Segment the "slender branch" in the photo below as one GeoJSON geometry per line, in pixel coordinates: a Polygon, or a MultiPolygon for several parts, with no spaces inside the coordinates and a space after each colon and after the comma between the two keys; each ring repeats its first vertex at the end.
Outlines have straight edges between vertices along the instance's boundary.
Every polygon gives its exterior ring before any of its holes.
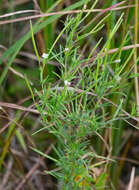
{"type": "Polygon", "coordinates": [[[3,107],[7,107],[10,108],[24,111],[29,112],[36,114],[40,114],[40,112],[38,110],[24,107],[22,106],[20,106],[16,104],[4,102],[0,102],[0,110],[2,106],[3,107]]]}
{"type": "MultiPolygon", "coordinates": [[[[19,18],[15,19],[7,20],[0,21],[0,25],[11,23],[24,21],[38,18],[51,16],[56,15],[60,15],[73,14],[77,14],[83,11],[84,13],[93,12],[91,13],[96,12],[103,12],[106,10],[104,9],[97,9],[89,10],[85,9],[87,10],[78,10],[68,11],[64,11],[54,12],[41,14],[29,16],[19,18]]],[[[120,8],[114,8],[110,9],[110,11],[121,10],[121,9],[125,9],[129,7],[132,8],[130,7],[134,7],[134,5],[129,5],[131,6],[127,5],[129,6],[118,7],[120,8]]],[[[1,17],[3,16],[2,14],[1,17]]]]}

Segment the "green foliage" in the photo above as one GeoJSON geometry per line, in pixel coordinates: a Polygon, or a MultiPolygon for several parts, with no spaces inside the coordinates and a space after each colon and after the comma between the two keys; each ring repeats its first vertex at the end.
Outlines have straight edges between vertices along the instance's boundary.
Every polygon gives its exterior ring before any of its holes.
{"type": "MultiPolygon", "coordinates": [[[[130,55],[127,60],[120,70],[118,67],[114,74],[109,71],[112,64],[112,60],[108,54],[111,41],[123,20],[121,16],[111,31],[107,41],[102,49],[102,53],[106,48],[106,54],[102,57],[100,53],[92,62],[97,64],[96,70],[92,71],[92,66],[82,67],[81,54],[77,54],[80,47],[73,45],[82,39],[85,40],[90,34],[91,36],[93,30],[97,32],[102,29],[104,20],[107,16],[98,23],[96,25],[92,31],[84,35],[79,35],[80,32],[79,27],[82,23],[83,19],[83,11],[75,17],[67,17],[65,24],[65,26],[53,44],[49,52],[49,56],[52,52],[54,58],[60,63],[61,75],[57,75],[61,81],[59,85],[47,88],[43,81],[47,84],[47,78],[39,81],[42,85],[42,95],[37,91],[40,101],[39,110],[42,118],[42,122],[47,126],[42,129],[47,130],[55,136],[57,140],[54,150],[57,156],[56,166],[60,168],[60,171],[52,173],[60,182],[62,189],[91,189],[95,186],[93,183],[93,177],[91,177],[91,170],[89,169],[94,158],[100,157],[99,155],[89,150],[90,141],[87,137],[92,136],[95,131],[101,132],[103,128],[109,128],[113,127],[113,133],[111,139],[118,134],[118,129],[115,130],[113,125],[115,120],[121,120],[120,115],[123,109],[123,103],[122,94],[120,94],[121,85],[119,85],[119,81],[122,77],[121,72],[131,58],[130,55]],[[121,102],[109,119],[106,121],[105,117],[107,108],[110,106],[108,102],[106,106],[106,102],[102,102],[104,95],[109,98],[111,93],[115,94],[119,91],[118,95],[121,102]],[[59,51],[56,55],[53,50],[62,34],[66,35],[65,49],[61,45],[59,51]],[[95,88],[94,93],[90,93],[93,88],[95,88]],[[72,83],[76,83],[71,88],[72,83]]],[[[104,171],[97,179],[96,189],[104,189],[107,175],[104,171]]],[[[91,55],[97,46],[90,53],[91,55]]],[[[113,138],[112,143],[116,143],[113,138]]],[[[89,60],[89,57],[84,61],[89,60]]]]}
{"type": "MultiPolygon", "coordinates": [[[[34,23],[30,20],[30,31],[28,32],[13,45],[3,53],[0,62],[1,65],[5,59],[8,59],[0,77],[0,83],[3,89],[5,80],[8,75],[8,71],[22,48],[29,39],[32,39],[32,45],[39,64],[34,66],[36,80],[35,82],[30,78],[31,69],[26,72],[26,70],[21,69],[24,74],[24,81],[21,86],[22,89],[26,82],[26,89],[30,92],[31,98],[28,99],[32,104],[29,109],[37,109],[40,115],[38,128],[26,130],[26,126],[33,124],[30,128],[35,126],[34,118],[27,120],[25,113],[16,115],[9,128],[4,142],[0,138],[0,146],[4,144],[0,161],[0,169],[4,162],[15,134],[17,140],[24,152],[29,151],[25,140],[30,138],[27,133],[32,135],[33,142],[29,141],[31,150],[46,158],[50,166],[45,173],[55,177],[58,185],[58,189],[67,190],[89,190],[93,189],[100,190],[117,188],[119,177],[120,179],[122,165],[119,166],[114,160],[115,156],[119,156],[124,146],[128,140],[128,138],[123,139],[123,134],[125,130],[125,126],[136,127],[133,121],[138,121],[137,112],[137,108],[135,102],[133,86],[133,81],[139,74],[132,72],[135,65],[138,61],[137,57],[134,64],[129,65],[135,52],[135,48],[124,52],[124,46],[130,44],[132,40],[130,28],[130,23],[132,20],[126,11],[125,15],[121,10],[117,15],[117,10],[111,10],[113,5],[116,5],[117,1],[110,2],[106,2],[104,7],[110,7],[110,8],[97,14],[93,17],[94,12],[92,12],[99,2],[97,0],[93,3],[88,0],[81,0],[60,11],[70,11],[79,8],[80,13],[64,16],[64,22],[61,22],[61,14],[50,16],[46,18],[42,18],[34,23]],[[42,29],[47,58],[40,57],[35,36],[42,29]],[[61,28],[56,38],[53,29],[55,30],[54,22],[60,23],[61,28]],[[25,123],[24,136],[19,128],[18,121],[22,124],[22,118],[25,123]],[[43,151],[47,148],[53,148],[50,154],[43,151]],[[124,35],[119,32],[127,22],[127,26],[123,30],[124,35]],[[49,72],[44,75],[46,67],[49,72]],[[126,13],[126,22],[123,21],[126,13]],[[55,63],[59,66],[55,69],[55,63]],[[104,30],[106,34],[102,37],[104,30]],[[38,68],[37,75],[35,69],[38,68]],[[49,65],[54,62],[53,66],[49,65]],[[130,89],[126,88],[130,85],[130,89]],[[118,50],[113,49],[118,47],[118,50]]],[[[62,3],[60,0],[55,2],[52,0],[46,3],[41,0],[40,5],[42,12],[49,13],[62,3]]],[[[133,11],[129,13],[133,16],[133,11]]],[[[12,95],[14,93],[12,88],[12,95]]]]}

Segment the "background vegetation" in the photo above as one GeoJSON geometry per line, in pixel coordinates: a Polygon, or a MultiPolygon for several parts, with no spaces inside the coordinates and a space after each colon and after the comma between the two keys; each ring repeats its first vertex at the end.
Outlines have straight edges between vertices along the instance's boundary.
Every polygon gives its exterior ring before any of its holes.
{"type": "Polygon", "coordinates": [[[139,16],[138,0],[132,1],[128,0],[122,1],[112,0],[114,1],[96,0],[97,1],[85,0],[76,1],[70,0],[59,0],[55,1],[35,0],[12,0],[8,1],[0,0],[0,7],[0,125],[0,189],[9,190],[13,189],[42,190],[48,189],[52,190],[56,189],[63,190],[119,189],[135,190],[139,189],[139,144],[138,146],[139,138],[139,117],[138,52],[139,44],[138,40],[139,16]]]}

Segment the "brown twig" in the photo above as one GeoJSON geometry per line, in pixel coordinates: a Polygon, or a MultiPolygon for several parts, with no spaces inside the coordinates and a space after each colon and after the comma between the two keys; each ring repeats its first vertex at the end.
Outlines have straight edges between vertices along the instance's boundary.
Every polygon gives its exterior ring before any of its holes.
{"type": "MultiPolygon", "coordinates": [[[[23,180],[19,183],[15,190],[20,190],[22,187],[26,182],[33,174],[37,168],[38,168],[40,164],[45,158],[44,156],[41,156],[38,160],[36,164],[33,166],[25,176],[23,180]]],[[[52,143],[44,154],[49,154],[52,149],[53,145],[52,143]]]]}
{"type": "Polygon", "coordinates": [[[21,106],[20,106],[16,104],[4,102],[0,102],[0,106],[2,107],[13,108],[11,109],[16,109],[24,111],[29,112],[36,114],[40,114],[40,112],[39,111],[34,109],[28,108],[21,106]]]}
{"type": "Polygon", "coordinates": [[[40,11],[36,10],[23,10],[21,11],[16,11],[11,13],[3,14],[5,15],[0,15],[0,18],[10,17],[11,16],[21,14],[30,13],[34,12],[38,13],[40,11]]]}
{"type": "MultiPolygon", "coordinates": [[[[82,11],[86,13],[90,12],[94,13],[92,12],[103,12],[103,15],[106,11],[104,9],[94,9],[92,10],[79,10],[67,11],[63,11],[55,12],[47,13],[36,15],[24,17],[19,18],[15,19],[8,20],[2,21],[0,21],[0,25],[11,23],[19,22],[29,20],[38,18],[51,16],[56,15],[61,15],[72,14],[76,14],[81,12],[82,11]]],[[[124,9],[130,6],[125,6],[123,7],[110,9],[110,10],[108,9],[107,11],[112,11],[124,9]]],[[[133,5],[131,6],[129,7],[131,7],[135,6],[133,5]]],[[[99,16],[101,16],[100,14],[99,16]]]]}
{"type": "Polygon", "coordinates": [[[133,190],[134,181],[135,175],[135,167],[132,167],[132,169],[129,183],[127,190],[133,190]]]}

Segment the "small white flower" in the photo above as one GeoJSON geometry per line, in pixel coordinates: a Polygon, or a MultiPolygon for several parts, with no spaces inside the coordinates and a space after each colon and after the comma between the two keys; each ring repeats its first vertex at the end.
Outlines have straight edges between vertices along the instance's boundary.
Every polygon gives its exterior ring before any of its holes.
{"type": "Polygon", "coordinates": [[[120,81],[121,79],[122,78],[118,75],[115,76],[117,77],[115,77],[117,81],[120,81]]]}
{"type": "Polygon", "coordinates": [[[118,59],[113,62],[115,63],[120,63],[121,61],[121,59],[118,59]]]}
{"type": "Polygon", "coordinates": [[[65,48],[66,53],[68,50],[69,52],[69,48],[65,48]]]}
{"type": "Polygon", "coordinates": [[[83,7],[85,10],[87,7],[86,3],[83,7]]]}
{"type": "Polygon", "coordinates": [[[47,59],[49,55],[50,54],[43,53],[42,56],[42,58],[47,59]]]}
{"type": "Polygon", "coordinates": [[[105,48],[105,52],[107,52],[107,48],[105,48]]]}
{"type": "Polygon", "coordinates": [[[70,86],[71,84],[71,82],[69,82],[66,80],[65,79],[64,83],[66,86],[70,86]]]}

